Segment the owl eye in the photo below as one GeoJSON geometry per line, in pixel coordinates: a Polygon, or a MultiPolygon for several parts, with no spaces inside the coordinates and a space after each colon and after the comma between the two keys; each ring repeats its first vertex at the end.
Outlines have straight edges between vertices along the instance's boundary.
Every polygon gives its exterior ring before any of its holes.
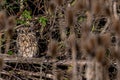
{"type": "Polygon", "coordinates": [[[24,33],[23,29],[22,31],[21,29],[20,33],[24,33]]]}

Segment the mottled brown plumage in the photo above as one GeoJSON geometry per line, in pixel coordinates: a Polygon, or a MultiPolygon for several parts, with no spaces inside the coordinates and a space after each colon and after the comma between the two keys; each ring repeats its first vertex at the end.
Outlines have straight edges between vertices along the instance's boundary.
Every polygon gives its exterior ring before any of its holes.
{"type": "Polygon", "coordinates": [[[29,27],[22,27],[18,29],[18,33],[17,42],[17,46],[19,55],[23,57],[31,57],[35,56],[36,52],[37,54],[38,47],[37,46],[37,42],[35,34],[33,31],[31,31],[29,27]]]}

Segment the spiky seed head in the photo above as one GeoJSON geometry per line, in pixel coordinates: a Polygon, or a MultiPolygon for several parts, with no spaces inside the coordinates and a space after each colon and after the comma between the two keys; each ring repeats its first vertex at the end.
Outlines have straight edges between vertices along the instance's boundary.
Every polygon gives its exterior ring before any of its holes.
{"type": "Polygon", "coordinates": [[[5,28],[7,19],[5,11],[0,11],[0,30],[6,29],[5,28]]]}
{"type": "Polygon", "coordinates": [[[66,10],[66,21],[68,26],[72,26],[74,22],[74,15],[73,10],[71,6],[68,6],[66,10]]]}
{"type": "Polygon", "coordinates": [[[106,52],[104,47],[101,46],[97,47],[97,48],[95,52],[97,61],[100,62],[102,62],[105,55],[105,51],[106,52]]]}
{"type": "Polygon", "coordinates": [[[57,55],[57,50],[58,46],[57,41],[53,40],[52,39],[48,46],[48,55],[52,56],[54,59],[57,55]]]}
{"type": "Polygon", "coordinates": [[[119,20],[113,19],[112,22],[113,20],[112,28],[116,34],[120,34],[120,24],[119,20]]]}
{"type": "Polygon", "coordinates": [[[103,9],[105,15],[109,17],[111,16],[111,12],[109,8],[110,7],[104,7],[104,11],[103,9]]]}
{"type": "Polygon", "coordinates": [[[88,53],[92,53],[94,49],[94,47],[90,42],[89,40],[84,41],[86,40],[82,41],[85,43],[81,43],[81,48],[82,46],[84,50],[88,53]]]}
{"type": "Polygon", "coordinates": [[[54,13],[55,9],[56,9],[56,5],[55,2],[51,1],[50,0],[49,6],[50,12],[53,13],[54,13]]]}
{"type": "Polygon", "coordinates": [[[110,35],[110,33],[107,33],[99,35],[97,39],[98,39],[98,44],[103,46],[107,48],[108,47],[109,47],[111,41],[109,40],[111,40],[110,35]]]}
{"type": "Polygon", "coordinates": [[[14,30],[14,29],[11,28],[7,30],[7,37],[8,35],[11,39],[12,38],[14,30]]]}
{"type": "Polygon", "coordinates": [[[87,36],[90,31],[90,27],[85,23],[84,23],[81,29],[82,29],[82,33],[85,34],[83,33],[87,33],[87,36]]]}
{"type": "Polygon", "coordinates": [[[63,4],[63,0],[54,0],[57,5],[59,6],[63,4]]]}
{"type": "Polygon", "coordinates": [[[97,45],[97,40],[96,35],[92,34],[88,37],[90,38],[88,39],[92,46],[93,45],[95,48],[97,45]]]}
{"type": "Polygon", "coordinates": [[[8,24],[7,25],[11,27],[9,28],[13,28],[16,24],[15,17],[14,16],[10,16],[8,19],[8,24]]]}
{"type": "Polygon", "coordinates": [[[102,42],[105,47],[109,47],[110,45],[111,40],[111,36],[110,33],[105,33],[102,37],[102,42]]]}
{"type": "Polygon", "coordinates": [[[86,8],[86,4],[85,0],[79,0],[75,2],[75,4],[74,9],[78,11],[80,11],[86,8]]]}
{"type": "Polygon", "coordinates": [[[0,58],[0,70],[2,70],[4,62],[3,63],[3,58],[0,58]]]}
{"type": "Polygon", "coordinates": [[[59,70],[57,72],[57,80],[61,80],[61,79],[63,76],[63,72],[59,70]]]}
{"type": "Polygon", "coordinates": [[[96,15],[99,14],[100,14],[102,8],[98,1],[94,1],[96,2],[93,2],[92,6],[91,10],[92,8],[92,13],[96,15]]]}
{"type": "Polygon", "coordinates": [[[119,60],[120,60],[120,50],[118,49],[114,49],[113,47],[112,53],[113,57],[119,60]]]}

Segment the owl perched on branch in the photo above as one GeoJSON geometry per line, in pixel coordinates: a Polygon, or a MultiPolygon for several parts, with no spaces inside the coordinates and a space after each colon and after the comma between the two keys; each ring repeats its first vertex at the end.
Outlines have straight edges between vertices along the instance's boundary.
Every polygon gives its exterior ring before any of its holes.
{"type": "Polygon", "coordinates": [[[38,49],[37,40],[35,34],[31,29],[32,28],[28,27],[24,26],[26,27],[19,27],[17,30],[18,35],[17,38],[16,42],[17,44],[18,53],[20,56],[28,58],[29,56],[29,58],[34,57],[37,53],[38,49]]]}

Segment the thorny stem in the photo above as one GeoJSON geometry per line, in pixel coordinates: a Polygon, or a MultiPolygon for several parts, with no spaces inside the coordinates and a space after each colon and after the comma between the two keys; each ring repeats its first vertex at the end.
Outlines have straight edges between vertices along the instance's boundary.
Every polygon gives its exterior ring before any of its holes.
{"type": "MultiPolygon", "coordinates": [[[[72,50],[72,55],[73,67],[73,74],[72,72],[73,75],[72,80],[78,80],[77,77],[77,65],[76,54],[77,52],[75,47],[75,43],[73,41],[72,50]]],[[[75,35],[74,33],[73,35],[75,35]]]]}
{"type": "Polygon", "coordinates": [[[2,39],[2,34],[0,32],[0,55],[2,52],[1,51],[2,39]]]}
{"type": "Polygon", "coordinates": [[[114,16],[116,20],[119,20],[119,16],[117,14],[117,4],[114,0],[113,5],[113,10],[114,16]]]}

